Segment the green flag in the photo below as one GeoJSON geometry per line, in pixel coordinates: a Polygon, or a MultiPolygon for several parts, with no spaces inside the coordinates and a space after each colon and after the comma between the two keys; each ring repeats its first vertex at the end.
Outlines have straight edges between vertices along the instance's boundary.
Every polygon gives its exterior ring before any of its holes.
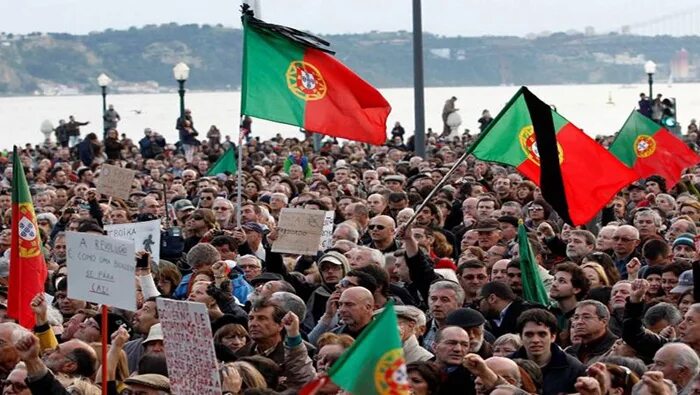
{"type": "Polygon", "coordinates": [[[231,146],[217,161],[209,170],[207,173],[207,176],[214,176],[223,173],[228,172],[232,174],[237,171],[237,161],[233,146],[231,146]]]}
{"type": "Polygon", "coordinates": [[[382,395],[386,394],[401,395],[409,395],[409,388],[405,361],[398,328],[397,316],[391,301],[385,308],[361,334],[354,343],[333,365],[328,374],[331,380],[341,388],[353,394],[372,395],[382,395]]]}
{"type": "Polygon", "coordinates": [[[531,247],[524,224],[520,220],[518,231],[519,254],[523,294],[525,300],[545,306],[549,306],[549,300],[548,295],[540,276],[536,259],[531,247]]]}

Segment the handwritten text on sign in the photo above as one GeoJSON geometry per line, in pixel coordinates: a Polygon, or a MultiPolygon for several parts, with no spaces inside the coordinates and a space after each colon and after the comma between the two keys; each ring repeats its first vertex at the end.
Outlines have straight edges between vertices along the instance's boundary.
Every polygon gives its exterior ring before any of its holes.
{"type": "Polygon", "coordinates": [[[160,220],[149,221],[123,224],[107,225],[104,228],[108,236],[119,239],[133,241],[136,251],[145,251],[149,253],[156,264],[158,264],[160,257],[160,220]]]}
{"type": "Polygon", "coordinates": [[[203,303],[180,301],[158,298],[156,302],[164,337],[164,344],[171,389],[172,394],[187,395],[221,395],[221,389],[210,322],[206,307],[203,303]]]}
{"type": "Polygon", "coordinates": [[[125,241],[94,234],[71,232],[66,233],[68,280],[68,296],[73,299],[108,305],[132,311],[136,311],[135,268],[135,255],[133,242],[125,241]]]}
{"type": "Polygon", "coordinates": [[[285,208],[281,210],[280,217],[277,229],[277,237],[272,246],[272,251],[276,252],[307,255],[314,255],[318,252],[326,215],[326,211],[290,208],[285,208]]]}

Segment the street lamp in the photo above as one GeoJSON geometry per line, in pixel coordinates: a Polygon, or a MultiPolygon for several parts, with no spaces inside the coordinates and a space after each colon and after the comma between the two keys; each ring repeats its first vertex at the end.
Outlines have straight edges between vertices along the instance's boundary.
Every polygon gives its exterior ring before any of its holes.
{"type": "Polygon", "coordinates": [[[180,120],[184,122],[185,108],[184,99],[185,91],[184,86],[185,82],[188,78],[190,69],[185,63],[181,62],[173,67],[173,73],[175,80],[177,80],[179,84],[179,88],[178,92],[180,97],[180,120]]]}
{"type": "Polygon", "coordinates": [[[649,60],[644,64],[644,69],[647,75],[648,75],[649,93],[649,99],[653,101],[653,94],[652,90],[653,80],[653,76],[656,70],[656,65],[653,61],[649,60]]]}
{"type": "Polygon", "coordinates": [[[97,80],[98,84],[101,88],[102,99],[103,119],[103,131],[106,127],[106,123],[105,116],[107,109],[106,99],[107,91],[107,86],[113,81],[105,74],[103,73],[98,76],[97,80]]]}

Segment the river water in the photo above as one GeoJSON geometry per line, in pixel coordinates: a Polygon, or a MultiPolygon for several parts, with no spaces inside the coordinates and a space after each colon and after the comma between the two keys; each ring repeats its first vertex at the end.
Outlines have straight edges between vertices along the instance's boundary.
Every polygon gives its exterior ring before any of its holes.
{"type": "MultiPolygon", "coordinates": [[[[639,98],[639,93],[648,91],[647,85],[618,85],[577,85],[531,86],[531,90],[544,101],[556,106],[560,114],[592,136],[613,133],[620,128],[639,98]]],[[[90,125],[81,128],[83,136],[89,132],[101,132],[101,95],[82,95],[78,96],[50,96],[0,97],[0,123],[2,127],[0,149],[10,149],[13,144],[38,143],[44,139],[39,127],[45,119],[57,125],[59,119],[74,115],[78,121],[91,121],[90,125]]],[[[113,104],[122,117],[118,130],[132,138],[141,139],[144,128],[149,127],[163,134],[168,142],[175,142],[178,133],[174,128],[179,109],[179,98],[177,92],[156,94],[111,94],[107,96],[108,103],[113,104]]],[[[463,123],[460,129],[478,130],[477,121],[483,109],[489,109],[494,117],[517,90],[517,86],[499,86],[495,87],[457,87],[425,88],[425,106],[426,126],[441,131],[441,111],[445,100],[452,96],[458,97],[457,103],[463,123]]],[[[215,125],[226,135],[237,136],[240,101],[240,92],[187,92],[185,105],[192,110],[195,126],[203,137],[211,124],[215,125]]],[[[654,95],[660,93],[677,99],[678,118],[684,129],[690,119],[700,114],[700,84],[673,84],[660,83],[654,85],[654,95]]],[[[408,134],[412,133],[414,122],[413,90],[409,88],[381,89],[393,109],[388,120],[389,130],[397,120],[401,122],[408,134]]],[[[265,139],[279,133],[286,137],[301,136],[295,127],[254,119],[253,134],[265,139]]]]}

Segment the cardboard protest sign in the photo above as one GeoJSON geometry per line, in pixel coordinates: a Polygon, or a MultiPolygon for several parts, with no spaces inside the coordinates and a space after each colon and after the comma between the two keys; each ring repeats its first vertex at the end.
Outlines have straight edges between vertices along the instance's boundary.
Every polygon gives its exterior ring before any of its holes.
{"type": "Polygon", "coordinates": [[[139,251],[144,250],[150,254],[154,262],[157,264],[160,258],[160,243],[161,239],[160,224],[159,220],[113,225],[105,225],[104,228],[108,236],[119,239],[132,241],[134,244],[135,251],[139,251]]]}
{"type": "Polygon", "coordinates": [[[206,306],[202,303],[181,301],[159,298],[156,301],[164,338],[165,353],[170,384],[172,393],[182,395],[221,395],[221,387],[214,346],[211,326],[206,306]]]}
{"type": "Polygon", "coordinates": [[[100,193],[109,197],[128,199],[131,191],[131,188],[136,172],[132,170],[106,164],[102,164],[97,182],[97,191],[100,193]]]}
{"type": "Polygon", "coordinates": [[[314,255],[318,252],[326,215],[326,211],[289,208],[284,208],[281,211],[277,229],[277,237],[272,246],[272,252],[287,253],[305,255],[314,255]]]}
{"type": "Polygon", "coordinates": [[[321,241],[321,245],[320,249],[324,251],[332,247],[333,243],[332,236],[334,228],[335,212],[333,211],[326,211],[322,230],[321,241]]]}
{"type": "Polygon", "coordinates": [[[68,280],[68,297],[74,299],[112,306],[131,311],[136,311],[135,262],[135,250],[132,242],[112,238],[105,236],[86,233],[66,232],[68,280]]]}

